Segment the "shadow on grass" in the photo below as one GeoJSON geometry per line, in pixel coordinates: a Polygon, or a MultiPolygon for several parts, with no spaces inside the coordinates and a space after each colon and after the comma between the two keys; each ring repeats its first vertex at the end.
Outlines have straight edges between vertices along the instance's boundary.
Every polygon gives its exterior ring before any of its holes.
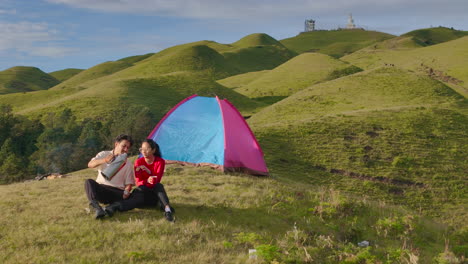
{"type": "Polygon", "coordinates": [[[270,105],[280,101],[288,97],[286,96],[266,96],[262,97],[254,98],[254,100],[260,102],[270,105]]]}

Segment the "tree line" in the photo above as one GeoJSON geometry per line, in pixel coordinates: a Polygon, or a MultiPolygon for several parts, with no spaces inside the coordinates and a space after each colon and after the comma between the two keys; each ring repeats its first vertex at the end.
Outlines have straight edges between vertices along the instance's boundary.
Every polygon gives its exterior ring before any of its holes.
{"type": "MultiPolygon", "coordinates": [[[[31,118],[13,114],[11,105],[0,104],[0,184],[5,184],[30,179],[45,173],[66,173],[86,168],[89,160],[102,150],[113,148],[113,137],[123,133],[130,134],[136,140],[135,145],[146,138],[156,124],[156,120],[148,108],[143,108],[134,106],[123,108],[113,113],[112,118],[86,118],[79,121],[71,109],[66,108],[55,112],[48,113],[36,118],[31,118]]],[[[137,154],[136,148],[132,148],[129,154],[137,154]]]]}

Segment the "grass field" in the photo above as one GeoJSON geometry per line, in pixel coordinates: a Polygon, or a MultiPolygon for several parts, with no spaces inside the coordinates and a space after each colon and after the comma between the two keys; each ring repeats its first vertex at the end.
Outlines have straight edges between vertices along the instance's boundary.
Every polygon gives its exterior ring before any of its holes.
{"type": "MultiPolygon", "coordinates": [[[[210,169],[181,167],[174,165],[168,167],[163,180],[176,213],[176,221],[173,225],[165,220],[160,211],[152,208],[138,209],[101,220],[94,220],[91,214],[86,211],[87,203],[83,188],[83,179],[95,177],[96,172],[91,170],[79,171],[61,179],[19,183],[0,187],[0,207],[5,217],[0,218],[1,251],[0,262],[5,263],[237,263],[261,263],[275,261],[282,263],[312,262],[317,263],[348,263],[381,262],[402,263],[417,258],[423,264],[451,253],[452,247],[445,250],[444,237],[452,235],[446,226],[432,222],[426,218],[382,202],[375,202],[367,196],[350,197],[339,191],[306,184],[293,184],[273,178],[258,178],[250,176],[220,174],[210,169]],[[248,249],[257,249],[257,259],[249,259],[248,249]],[[365,248],[356,245],[363,240],[370,241],[370,246],[365,248]]],[[[273,175],[281,176],[274,171],[273,175]]]]}

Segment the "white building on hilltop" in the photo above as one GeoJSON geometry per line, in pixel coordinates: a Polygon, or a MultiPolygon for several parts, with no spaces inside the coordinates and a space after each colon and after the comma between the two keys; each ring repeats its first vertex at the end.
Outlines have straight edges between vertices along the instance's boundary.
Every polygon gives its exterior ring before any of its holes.
{"type": "Polygon", "coordinates": [[[348,24],[346,25],[346,29],[356,29],[356,24],[355,26],[354,21],[352,17],[352,15],[350,12],[348,20],[348,24]]]}

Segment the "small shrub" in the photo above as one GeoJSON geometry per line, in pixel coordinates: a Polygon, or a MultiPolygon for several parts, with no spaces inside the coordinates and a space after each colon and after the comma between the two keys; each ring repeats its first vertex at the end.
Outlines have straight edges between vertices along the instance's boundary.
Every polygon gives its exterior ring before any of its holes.
{"type": "Polygon", "coordinates": [[[371,247],[367,247],[358,251],[355,256],[352,256],[345,260],[343,263],[349,264],[374,263],[375,263],[376,258],[377,257],[370,252],[371,247]]]}
{"type": "Polygon", "coordinates": [[[441,264],[455,264],[462,263],[455,255],[454,253],[448,250],[444,251],[446,252],[441,253],[437,256],[434,259],[434,263],[441,264]]]}
{"type": "Polygon", "coordinates": [[[144,252],[134,251],[130,252],[129,252],[126,254],[132,264],[135,260],[137,262],[141,260],[144,260],[145,258],[146,257],[144,252]]]}
{"type": "Polygon", "coordinates": [[[358,212],[365,206],[362,202],[358,202],[350,201],[349,198],[346,198],[338,194],[332,194],[329,201],[322,201],[314,208],[309,210],[318,215],[322,218],[344,217],[356,214],[358,212]]]}
{"type": "Polygon", "coordinates": [[[228,249],[233,247],[233,243],[228,241],[223,241],[223,247],[227,249],[228,249]]]}
{"type": "Polygon", "coordinates": [[[391,217],[378,220],[375,227],[379,235],[383,235],[384,237],[391,236],[403,237],[409,235],[414,228],[414,216],[409,215],[402,217],[391,217]]]}
{"type": "Polygon", "coordinates": [[[265,260],[269,262],[270,262],[279,257],[280,255],[279,249],[277,246],[268,244],[264,244],[260,245],[255,248],[257,251],[257,255],[261,257],[265,260]]]}
{"type": "Polygon", "coordinates": [[[254,246],[261,243],[263,241],[263,237],[255,233],[247,233],[241,232],[235,235],[235,239],[240,243],[246,244],[252,246],[254,246]]]}
{"type": "Polygon", "coordinates": [[[404,157],[398,156],[393,159],[392,164],[393,167],[402,168],[411,168],[414,163],[414,159],[409,157],[404,157]]]}

